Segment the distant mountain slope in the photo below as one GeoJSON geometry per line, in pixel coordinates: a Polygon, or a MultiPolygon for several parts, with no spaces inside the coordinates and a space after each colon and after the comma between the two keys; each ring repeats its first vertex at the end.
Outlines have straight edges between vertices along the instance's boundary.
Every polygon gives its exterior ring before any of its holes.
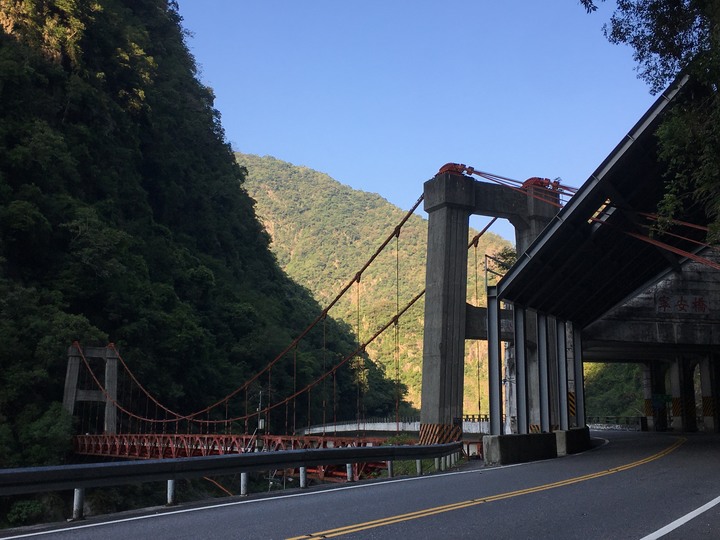
{"type": "MultiPolygon", "coordinates": [[[[348,283],[384,240],[391,234],[406,212],[376,194],[355,190],[336,181],[325,174],[273,158],[236,153],[237,161],[249,171],[245,185],[248,192],[256,201],[257,214],[272,238],[271,247],[283,269],[297,282],[308,287],[321,304],[327,305],[344,285],[348,283]]],[[[401,307],[425,287],[425,262],[427,231],[427,220],[414,214],[403,228],[397,243],[398,257],[394,240],[361,278],[359,309],[357,303],[357,291],[353,290],[349,300],[339,305],[331,314],[344,321],[364,340],[394,315],[397,300],[401,307]],[[396,288],[397,265],[400,273],[399,300],[396,288]]],[[[408,386],[408,399],[418,407],[420,402],[423,304],[419,302],[401,320],[399,331],[399,356],[400,380],[408,386]]],[[[385,333],[380,343],[369,349],[371,357],[384,367],[388,377],[394,377],[396,354],[394,332],[385,333]]],[[[469,356],[466,362],[466,413],[477,412],[477,347],[468,346],[469,356]]],[[[510,243],[489,232],[481,238],[478,253],[494,253],[510,243]]],[[[474,269],[469,274],[470,290],[474,291],[474,269]]],[[[484,302],[484,287],[480,287],[480,301],[484,302]]],[[[418,184],[418,196],[423,189],[418,184]]]]}

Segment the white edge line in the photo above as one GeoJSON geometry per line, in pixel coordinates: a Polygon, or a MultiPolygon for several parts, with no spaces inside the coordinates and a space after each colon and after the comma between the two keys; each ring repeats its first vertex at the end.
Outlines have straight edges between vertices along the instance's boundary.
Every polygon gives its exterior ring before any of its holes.
{"type": "Polygon", "coordinates": [[[424,476],[395,479],[378,482],[359,484],[328,489],[320,491],[305,492],[275,496],[259,499],[243,500],[169,511],[132,517],[56,529],[22,534],[8,537],[0,536],[4,540],[8,540],[55,534],[76,530],[154,518],[232,506],[261,503],[304,496],[315,496],[334,493],[338,491],[373,487],[395,483],[434,479],[447,476],[478,473],[505,467],[495,467],[490,469],[477,469],[466,471],[445,472],[424,476]]]}
{"type": "Polygon", "coordinates": [[[656,540],[678,528],[701,514],[712,508],[720,503],[720,496],[719,496],[702,506],[656,531],[642,538],[641,540],[656,540]]]}

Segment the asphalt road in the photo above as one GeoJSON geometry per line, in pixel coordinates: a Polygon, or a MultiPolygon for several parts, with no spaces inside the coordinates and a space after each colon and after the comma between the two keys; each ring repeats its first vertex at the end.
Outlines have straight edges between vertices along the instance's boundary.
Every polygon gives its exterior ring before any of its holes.
{"type": "Polygon", "coordinates": [[[417,540],[447,538],[530,539],[643,539],[660,538],[677,539],[720,538],[720,435],[611,432],[592,434],[606,440],[589,452],[553,460],[503,467],[486,467],[470,464],[456,471],[422,477],[368,482],[307,491],[298,490],[268,498],[228,499],[203,506],[156,509],[151,513],[126,514],[47,528],[0,532],[2,538],[92,539],[119,540],[142,538],[183,540],[205,538],[241,539],[328,538],[334,537],[383,539],[410,538],[417,540]]]}

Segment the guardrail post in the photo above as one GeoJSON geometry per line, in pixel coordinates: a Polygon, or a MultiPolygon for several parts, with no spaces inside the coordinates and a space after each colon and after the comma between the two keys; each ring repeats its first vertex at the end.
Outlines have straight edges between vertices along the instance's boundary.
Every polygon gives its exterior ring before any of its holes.
{"type": "Polygon", "coordinates": [[[354,480],[352,463],[346,463],[346,468],[347,482],[351,482],[354,480]]]}
{"type": "Polygon", "coordinates": [[[419,458],[417,461],[416,459],[416,470],[417,476],[422,476],[422,462],[419,458]]]}
{"type": "Polygon", "coordinates": [[[247,472],[243,472],[241,473],[240,488],[240,495],[243,496],[247,496],[248,492],[248,474],[247,472]]]}
{"type": "Polygon", "coordinates": [[[299,469],[300,484],[300,488],[305,489],[303,488],[307,488],[307,471],[306,467],[302,466],[299,469]]]}
{"type": "Polygon", "coordinates": [[[167,479],[167,506],[172,506],[176,504],[175,489],[175,479],[167,479]]]}
{"type": "Polygon", "coordinates": [[[84,500],[85,488],[75,488],[74,491],[73,504],[73,508],[72,521],[80,520],[84,519],[83,510],[84,504],[84,500]]]}
{"type": "Polygon", "coordinates": [[[394,472],[393,461],[389,460],[391,461],[387,461],[387,468],[388,478],[393,478],[394,474],[394,472]]]}
{"type": "Polygon", "coordinates": [[[439,471],[440,469],[440,458],[434,458],[434,461],[435,471],[439,471]]]}

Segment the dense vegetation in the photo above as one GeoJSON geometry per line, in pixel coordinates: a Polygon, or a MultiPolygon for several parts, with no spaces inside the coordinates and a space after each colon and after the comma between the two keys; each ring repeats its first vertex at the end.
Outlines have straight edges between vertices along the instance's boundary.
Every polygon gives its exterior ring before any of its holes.
{"type": "Polygon", "coordinates": [[[584,367],[585,377],[585,388],[586,412],[588,416],[644,416],[644,397],[641,382],[641,365],[630,363],[586,363],[584,367]]]}
{"type": "MultiPolygon", "coordinates": [[[[272,248],[280,264],[292,278],[308,288],[326,306],[352,278],[387,237],[391,235],[406,212],[394,206],[378,195],[355,190],[336,181],[322,173],[272,158],[237,153],[238,162],[249,171],[245,187],[257,203],[258,214],[272,238],[272,248]]],[[[427,237],[427,221],[414,214],[402,229],[397,242],[393,240],[362,277],[360,284],[360,305],[358,310],[356,289],[350,291],[349,299],[339,304],[331,313],[346,323],[365,339],[394,316],[397,303],[403,308],[411,298],[425,288],[425,257],[427,237]],[[400,275],[398,291],[396,277],[400,275]]],[[[419,407],[422,369],[422,326],[424,305],[420,301],[400,319],[398,351],[392,329],[367,351],[390,378],[394,378],[397,360],[400,380],[408,387],[408,400],[419,407]]],[[[482,410],[487,413],[485,374],[485,346],[478,347],[468,342],[465,385],[465,411],[469,414],[478,413],[478,400],[483,401],[482,410]],[[482,361],[480,382],[478,380],[478,359],[482,361]]],[[[485,253],[508,253],[511,244],[494,234],[488,232],[480,240],[478,248],[479,257],[478,296],[475,300],[475,251],[471,250],[468,286],[471,300],[479,305],[485,305],[483,265],[485,253]]],[[[418,182],[418,197],[422,192],[422,185],[418,182]]]]}
{"type": "MultiPolygon", "coordinates": [[[[658,210],[663,219],[658,232],[666,230],[687,205],[699,202],[708,214],[710,223],[709,241],[716,244],[720,241],[720,93],[720,0],[623,0],[618,2],[614,14],[604,28],[605,34],[612,43],[629,45],[632,49],[639,76],[648,83],[653,94],[658,92],[681,73],[689,74],[690,80],[679,102],[657,131],[661,158],[667,166],[665,195],[658,210]]],[[[589,13],[597,8],[594,0],[580,0],[589,13]]]]}
{"type": "MultiPolygon", "coordinates": [[[[59,463],[66,460],[73,424],[61,407],[67,348],[75,338],[85,343],[115,341],[140,380],[165,404],[177,410],[192,411],[215,401],[266,364],[320,312],[309,293],[285,276],[268,247],[269,238],[255,216],[253,201],[241,187],[246,176],[226,143],[211,91],[197,81],[195,63],[185,44],[176,4],[162,0],[56,0],[0,0],[0,343],[0,467],[59,463]]],[[[355,363],[367,385],[363,414],[383,414],[395,409],[395,387],[366,358],[355,363]]],[[[307,349],[327,348],[337,358],[355,347],[355,338],[346,326],[328,320],[325,341],[316,336],[307,349]]],[[[357,376],[348,368],[338,376],[339,416],[356,417],[357,376]]],[[[323,371],[321,358],[304,353],[298,384],[303,385],[323,371]]],[[[273,375],[273,390],[281,395],[293,385],[290,367],[273,375]]]]}

